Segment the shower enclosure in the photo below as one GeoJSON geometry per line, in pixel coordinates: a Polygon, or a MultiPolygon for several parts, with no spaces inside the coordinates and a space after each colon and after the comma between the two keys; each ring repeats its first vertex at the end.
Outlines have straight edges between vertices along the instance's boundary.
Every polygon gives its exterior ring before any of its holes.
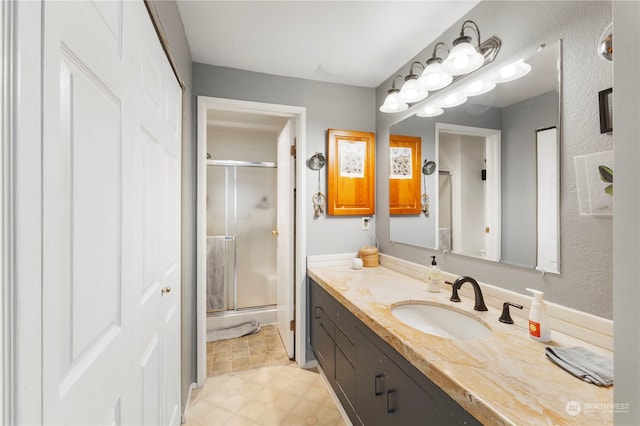
{"type": "Polygon", "coordinates": [[[275,236],[276,222],[277,169],[275,163],[267,162],[227,161],[207,160],[207,185],[206,218],[207,238],[206,249],[207,313],[212,328],[222,328],[255,319],[261,323],[274,323],[277,300],[277,240],[275,236]]]}

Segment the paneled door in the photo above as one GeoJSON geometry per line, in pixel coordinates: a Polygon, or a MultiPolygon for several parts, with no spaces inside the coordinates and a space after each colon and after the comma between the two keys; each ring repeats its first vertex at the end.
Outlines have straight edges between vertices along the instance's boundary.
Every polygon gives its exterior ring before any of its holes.
{"type": "Polygon", "coordinates": [[[143,3],[123,1],[43,2],[43,201],[42,214],[43,320],[42,324],[43,424],[180,424],[180,341],[179,337],[180,299],[180,173],[181,91],[161,47],[143,3]]]}

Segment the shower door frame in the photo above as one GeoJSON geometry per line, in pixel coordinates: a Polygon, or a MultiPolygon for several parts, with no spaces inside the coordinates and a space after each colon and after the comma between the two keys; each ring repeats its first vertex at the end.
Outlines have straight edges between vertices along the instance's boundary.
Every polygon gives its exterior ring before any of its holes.
{"type": "Polygon", "coordinates": [[[206,208],[206,180],[207,114],[208,110],[246,112],[274,116],[287,117],[295,123],[294,137],[296,141],[295,166],[292,177],[295,181],[296,195],[294,209],[294,235],[295,251],[293,255],[294,281],[294,297],[292,301],[294,305],[295,337],[294,345],[296,362],[299,367],[306,367],[306,345],[306,244],[307,197],[305,165],[306,153],[306,108],[302,107],[204,96],[197,96],[197,198],[196,253],[197,258],[196,307],[196,386],[202,387],[206,379],[206,299],[199,296],[206,293],[206,269],[203,260],[206,250],[206,215],[202,214],[206,208]]]}
{"type": "MultiPolygon", "coordinates": [[[[238,265],[237,252],[237,220],[237,178],[238,168],[260,168],[277,170],[277,162],[258,162],[248,161],[226,160],[218,160],[206,159],[206,166],[217,167],[224,167],[233,169],[234,179],[234,187],[233,214],[234,230],[231,234],[228,229],[229,225],[225,223],[225,239],[231,239],[234,243],[233,267],[234,273],[233,283],[228,285],[233,286],[233,307],[213,312],[207,310],[207,315],[213,314],[214,316],[223,315],[229,312],[233,312],[253,310],[271,306],[271,304],[242,308],[238,309],[238,284],[237,269],[238,265]]],[[[278,227],[274,222],[274,230],[278,227]]],[[[224,220],[228,222],[228,217],[224,220]]]]}

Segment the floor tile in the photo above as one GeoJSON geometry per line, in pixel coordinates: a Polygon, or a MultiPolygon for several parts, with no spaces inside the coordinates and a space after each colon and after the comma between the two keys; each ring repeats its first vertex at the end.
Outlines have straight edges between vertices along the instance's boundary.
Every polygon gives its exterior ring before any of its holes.
{"type": "Polygon", "coordinates": [[[315,425],[346,425],[327,389],[325,383],[315,369],[309,370],[301,369],[287,357],[285,349],[275,326],[265,326],[259,333],[241,338],[207,343],[207,355],[208,377],[204,387],[193,392],[191,403],[187,411],[186,425],[236,425],[240,426],[261,425],[298,425],[302,426],[315,425]]]}

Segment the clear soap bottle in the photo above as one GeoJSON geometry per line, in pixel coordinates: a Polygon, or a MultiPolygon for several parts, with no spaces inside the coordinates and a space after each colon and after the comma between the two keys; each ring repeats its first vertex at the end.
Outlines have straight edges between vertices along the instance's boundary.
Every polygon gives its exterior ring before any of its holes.
{"type": "Polygon", "coordinates": [[[436,293],[440,292],[442,283],[442,276],[441,271],[436,261],[436,256],[431,256],[432,260],[431,265],[429,269],[427,282],[428,286],[427,288],[429,292],[433,292],[436,293]]]}

